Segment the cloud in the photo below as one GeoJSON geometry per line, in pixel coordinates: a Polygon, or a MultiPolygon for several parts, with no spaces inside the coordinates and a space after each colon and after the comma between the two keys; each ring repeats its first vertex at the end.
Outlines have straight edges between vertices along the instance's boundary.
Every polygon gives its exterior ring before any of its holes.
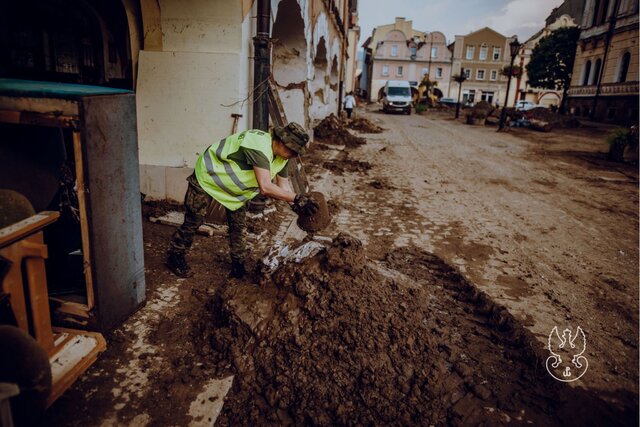
{"type": "Polygon", "coordinates": [[[562,0],[511,0],[496,13],[485,16],[480,20],[473,20],[470,24],[475,26],[469,30],[474,30],[486,26],[490,27],[506,36],[517,35],[523,40],[529,37],[544,26],[544,22],[546,18],[551,12],[553,8],[562,4],[562,0]]]}
{"type": "Polygon", "coordinates": [[[414,29],[424,31],[442,31],[450,42],[455,35],[463,35],[487,26],[507,36],[517,34],[521,40],[525,40],[544,26],[545,18],[549,15],[553,8],[561,4],[563,0],[459,0],[455,2],[448,0],[394,0],[390,1],[370,0],[360,0],[359,5],[359,18],[362,31],[359,45],[368,37],[375,26],[393,23],[396,16],[403,16],[408,20],[412,20],[414,29]]]}

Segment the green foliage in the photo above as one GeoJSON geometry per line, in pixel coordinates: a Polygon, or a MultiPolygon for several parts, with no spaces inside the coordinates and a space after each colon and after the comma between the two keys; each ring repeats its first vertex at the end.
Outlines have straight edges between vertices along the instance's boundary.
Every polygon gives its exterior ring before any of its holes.
{"type": "Polygon", "coordinates": [[[415,107],[415,110],[417,114],[421,114],[421,113],[426,111],[427,110],[427,106],[423,103],[417,103],[415,107]]]}
{"type": "Polygon", "coordinates": [[[523,69],[521,66],[515,65],[513,67],[509,66],[505,66],[501,71],[501,75],[508,77],[511,73],[512,78],[520,78],[523,74],[523,69]]]}
{"type": "Polygon", "coordinates": [[[634,148],[638,146],[638,135],[629,128],[617,128],[610,132],[606,139],[607,143],[610,145],[617,145],[628,146],[634,148]]]}
{"type": "Polygon", "coordinates": [[[526,66],[528,77],[528,84],[533,87],[547,89],[562,90],[569,87],[575,58],[576,49],[580,31],[577,27],[566,27],[555,30],[547,36],[541,38],[537,46],[533,49],[530,62],[526,66]]]}
{"type": "Polygon", "coordinates": [[[461,72],[461,73],[452,76],[454,81],[460,84],[462,84],[467,79],[465,74],[464,73],[462,69],[461,72]]]}

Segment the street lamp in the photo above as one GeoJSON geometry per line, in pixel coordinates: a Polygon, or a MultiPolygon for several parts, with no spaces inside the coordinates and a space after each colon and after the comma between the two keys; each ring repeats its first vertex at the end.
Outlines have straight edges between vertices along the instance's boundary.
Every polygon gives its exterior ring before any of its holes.
{"type": "Polygon", "coordinates": [[[461,87],[462,83],[466,80],[466,74],[464,68],[461,68],[460,73],[459,75],[455,76],[454,75],[454,80],[459,83],[458,100],[457,99],[455,118],[457,119],[459,116],[460,105],[461,87]]]}
{"type": "Polygon", "coordinates": [[[510,88],[511,79],[513,74],[513,66],[515,58],[518,52],[521,45],[518,41],[516,37],[510,44],[510,49],[511,59],[510,63],[507,87],[505,101],[504,101],[499,123],[498,131],[504,130],[504,124],[506,117],[506,109],[508,105],[508,100],[510,88]]]}

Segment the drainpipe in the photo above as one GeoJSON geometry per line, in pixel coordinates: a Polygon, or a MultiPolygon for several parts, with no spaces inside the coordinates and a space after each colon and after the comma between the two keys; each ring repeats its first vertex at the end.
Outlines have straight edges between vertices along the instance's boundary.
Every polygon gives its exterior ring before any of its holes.
{"type": "Polygon", "coordinates": [[[270,75],[270,24],[271,14],[270,7],[271,5],[270,0],[258,0],[257,5],[257,12],[256,35],[253,39],[254,41],[254,68],[253,97],[253,107],[252,128],[268,131],[269,121],[268,98],[268,83],[266,82],[270,75]]]}
{"type": "Polygon", "coordinates": [[[591,119],[595,119],[596,115],[596,110],[599,96],[600,96],[602,81],[602,77],[603,77],[609,50],[610,44],[615,28],[618,13],[619,5],[619,0],[616,0],[614,6],[612,15],[609,21],[609,27],[605,36],[604,42],[605,44],[605,48],[601,65],[597,78],[597,86],[591,113],[591,119]]]}

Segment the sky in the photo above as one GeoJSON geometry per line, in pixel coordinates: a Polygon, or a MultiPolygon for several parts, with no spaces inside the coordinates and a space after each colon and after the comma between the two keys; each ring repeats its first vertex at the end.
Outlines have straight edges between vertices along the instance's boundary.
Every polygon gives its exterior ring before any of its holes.
{"type": "Polygon", "coordinates": [[[564,2],[560,0],[373,0],[358,0],[359,24],[361,28],[359,51],[362,44],[371,34],[374,27],[395,22],[395,17],[402,17],[413,21],[413,29],[421,31],[441,31],[446,35],[448,42],[454,41],[454,35],[463,35],[487,26],[507,36],[515,35],[522,42],[544,27],[544,21],[553,9],[564,2]]]}

